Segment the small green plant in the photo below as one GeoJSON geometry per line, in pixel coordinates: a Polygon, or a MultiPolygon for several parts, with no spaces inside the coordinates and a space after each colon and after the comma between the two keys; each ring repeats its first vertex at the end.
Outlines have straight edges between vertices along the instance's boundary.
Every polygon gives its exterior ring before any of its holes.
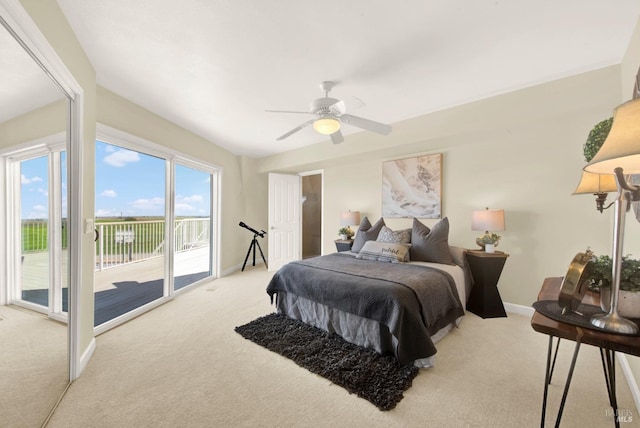
{"type": "Polygon", "coordinates": [[[597,153],[609,134],[614,119],[611,117],[600,122],[592,128],[583,147],[583,151],[586,161],[590,162],[597,153]]]}
{"type": "Polygon", "coordinates": [[[346,235],[347,237],[347,239],[351,239],[354,236],[355,232],[348,226],[347,226],[339,229],[338,234],[341,235],[346,235]]]}
{"type": "MultiPolygon", "coordinates": [[[[597,291],[601,288],[611,288],[612,276],[612,258],[606,255],[601,255],[596,258],[595,262],[592,262],[591,270],[588,278],[590,290],[597,291]]],[[[633,259],[628,256],[623,256],[622,261],[620,284],[620,289],[627,291],[640,292],[640,260],[633,259]]]]}
{"type": "Polygon", "coordinates": [[[499,241],[501,237],[495,233],[489,233],[479,237],[477,240],[478,243],[481,243],[485,245],[490,244],[496,245],[499,241]]]}

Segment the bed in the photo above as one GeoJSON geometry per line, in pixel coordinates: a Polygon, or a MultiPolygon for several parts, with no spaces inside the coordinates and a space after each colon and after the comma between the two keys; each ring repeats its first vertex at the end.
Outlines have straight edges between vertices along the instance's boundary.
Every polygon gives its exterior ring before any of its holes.
{"type": "Polygon", "coordinates": [[[373,227],[365,217],[359,229],[351,251],[331,254],[289,263],[275,273],[266,290],[276,306],[277,312],[341,336],[347,341],[373,349],[382,354],[392,354],[403,364],[412,363],[420,367],[429,367],[434,364],[436,351],[435,344],[460,322],[471,283],[464,261],[463,249],[447,245],[448,225],[446,217],[431,230],[414,219],[414,228],[397,232],[390,231],[381,219],[373,227]],[[405,242],[384,242],[381,232],[394,235],[391,239],[405,242]],[[419,254],[428,246],[430,257],[419,254]]]}

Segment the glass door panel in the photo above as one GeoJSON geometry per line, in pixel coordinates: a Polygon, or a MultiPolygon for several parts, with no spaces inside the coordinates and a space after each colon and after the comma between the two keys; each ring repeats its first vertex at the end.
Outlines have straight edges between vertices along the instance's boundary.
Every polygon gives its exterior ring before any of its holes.
{"type": "Polygon", "coordinates": [[[139,152],[96,141],[96,257],[94,326],[98,326],[130,312],[164,296],[165,253],[167,246],[165,240],[165,194],[166,164],[165,160],[139,152]]]}
{"type": "Polygon", "coordinates": [[[49,304],[50,265],[49,244],[49,179],[48,155],[20,161],[20,231],[21,241],[20,280],[19,299],[47,308],[49,304]]]}
{"type": "Polygon", "coordinates": [[[175,167],[174,244],[174,290],[178,290],[199,280],[211,276],[211,177],[211,173],[205,172],[182,165],[176,163],[175,167]]]}

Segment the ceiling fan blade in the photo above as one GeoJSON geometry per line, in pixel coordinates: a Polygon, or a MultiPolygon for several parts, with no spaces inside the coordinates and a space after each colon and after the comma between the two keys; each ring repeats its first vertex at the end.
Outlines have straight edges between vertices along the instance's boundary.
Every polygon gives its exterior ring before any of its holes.
{"type": "Polygon", "coordinates": [[[277,138],[277,142],[278,141],[282,140],[297,132],[314,122],[315,119],[311,119],[288,132],[277,138]]]}
{"type": "Polygon", "coordinates": [[[347,114],[343,114],[338,118],[343,122],[357,127],[377,133],[385,135],[389,134],[393,128],[390,125],[384,124],[360,117],[347,114]]]}
{"type": "Polygon", "coordinates": [[[292,111],[274,110],[264,110],[265,112],[280,113],[286,113],[305,114],[313,114],[313,113],[306,111],[292,111]]]}
{"type": "Polygon", "coordinates": [[[329,110],[334,114],[339,116],[344,114],[346,111],[346,107],[344,101],[339,101],[329,107],[329,110]]]}
{"type": "Polygon", "coordinates": [[[337,131],[330,135],[331,139],[334,144],[338,144],[343,142],[344,140],[344,138],[340,130],[337,131]]]}

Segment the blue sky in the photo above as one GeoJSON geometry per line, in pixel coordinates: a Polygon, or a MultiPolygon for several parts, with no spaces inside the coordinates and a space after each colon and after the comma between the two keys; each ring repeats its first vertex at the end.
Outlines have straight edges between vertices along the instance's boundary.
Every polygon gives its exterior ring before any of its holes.
{"type": "MultiPolygon", "coordinates": [[[[96,180],[95,217],[121,217],[163,216],[165,207],[165,160],[101,142],[96,142],[96,180]]],[[[183,166],[176,165],[176,216],[209,216],[210,196],[210,185],[209,174],[183,166]]],[[[22,218],[47,218],[48,191],[47,166],[47,159],[44,157],[21,162],[22,190],[22,218]]],[[[62,193],[66,202],[66,186],[62,193]]]]}

